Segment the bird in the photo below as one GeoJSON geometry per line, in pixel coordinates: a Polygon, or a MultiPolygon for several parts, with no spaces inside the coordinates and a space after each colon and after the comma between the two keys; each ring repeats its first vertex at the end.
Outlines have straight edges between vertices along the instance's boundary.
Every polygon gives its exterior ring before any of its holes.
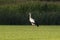
{"type": "Polygon", "coordinates": [[[32,25],[37,25],[35,26],[39,27],[39,25],[37,21],[31,17],[31,13],[29,11],[29,20],[32,25]]]}

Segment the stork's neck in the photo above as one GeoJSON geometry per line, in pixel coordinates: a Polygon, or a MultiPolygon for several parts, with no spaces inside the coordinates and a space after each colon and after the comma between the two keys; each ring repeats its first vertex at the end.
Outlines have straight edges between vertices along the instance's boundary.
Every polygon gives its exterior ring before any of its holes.
{"type": "Polygon", "coordinates": [[[31,18],[31,13],[29,17],[31,18]]]}
{"type": "Polygon", "coordinates": [[[31,13],[29,13],[29,18],[31,18],[31,13]]]}

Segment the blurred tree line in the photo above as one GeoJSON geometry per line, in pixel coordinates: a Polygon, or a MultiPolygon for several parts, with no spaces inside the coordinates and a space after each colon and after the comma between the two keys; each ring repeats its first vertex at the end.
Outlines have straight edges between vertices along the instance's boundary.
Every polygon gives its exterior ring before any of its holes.
{"type": "Polygon", "coordinates": [[[47,24],[45,25],[60,25],[60,4],[52,3],[48,3],[34,2],[28,2],[24,3],[16,4],[12,5],[14,4],[10,5],[0,5],[0,25],[4,24],[11,25],[26,25],[30,24],[29,19],[29,17],[28,13],[31,12],[32,14],[32,18],[33,18],[39,22],[39,24],[43,25],[47,24]]]}

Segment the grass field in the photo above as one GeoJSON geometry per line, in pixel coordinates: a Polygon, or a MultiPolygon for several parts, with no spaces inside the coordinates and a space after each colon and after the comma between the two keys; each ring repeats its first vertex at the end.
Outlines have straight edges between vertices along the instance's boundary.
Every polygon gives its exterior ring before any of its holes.
{"type": "Polygon", "coordinates": [[[28,25],[26,26],[27,25],[23,26],[19,26],[15,25],[17,26],[12,25],[14,26],[10,25],[12,26],[6,25],[0,25],[0,40],[60,40],[60,26],[45,26],[47,25],[43,26],[42,25],[38,27],[29,25],[28,27],[28,25]]]}

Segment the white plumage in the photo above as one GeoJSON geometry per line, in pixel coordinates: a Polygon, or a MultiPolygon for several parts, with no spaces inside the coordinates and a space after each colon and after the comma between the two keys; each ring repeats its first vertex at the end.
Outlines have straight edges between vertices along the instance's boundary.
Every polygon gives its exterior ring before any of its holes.
{"type": "Polygon", "coordinates": [[[35,23],[34,19],[31,18],[29,19],[31,23],[35,23]]]}
{"type": "Polygon", "coordinates": [[[35,20],[31,17],[31,13],[29,13],[29,20],[33,26],[34,24],[35,26],[35,20]]]}

